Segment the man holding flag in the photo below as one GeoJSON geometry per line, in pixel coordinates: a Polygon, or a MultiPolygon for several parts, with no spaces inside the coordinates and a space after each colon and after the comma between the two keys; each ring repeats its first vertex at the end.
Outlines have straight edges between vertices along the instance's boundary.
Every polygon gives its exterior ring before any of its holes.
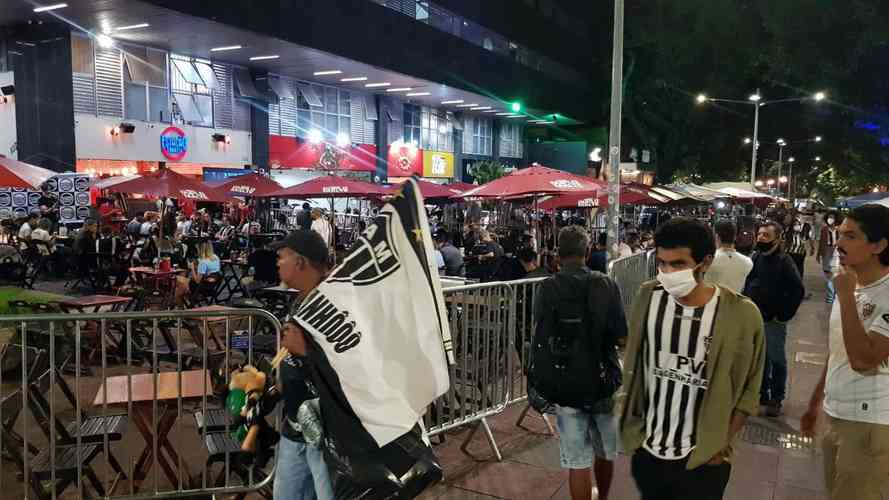
{"type": "Polygon", "coordinates": [[[324,430],[323,445],[335,498],[386,498],[397,491],[401,498],[412,498],[441,477],[441,469],[422,435],[420,421],[429,404],[449,389],[450,334],[439,280],[434,266],[433,247],[422,199],[414,180],[409,180],[391,203],[384,207],[339,266],[325,276],[297,242],[294,233],[287,237],[279,250],[279,271],[283,282],[302,291],[292,323],[288,323],[282,343],[291,353],[310,357],[311,381],[318,393],[324,430]]]}

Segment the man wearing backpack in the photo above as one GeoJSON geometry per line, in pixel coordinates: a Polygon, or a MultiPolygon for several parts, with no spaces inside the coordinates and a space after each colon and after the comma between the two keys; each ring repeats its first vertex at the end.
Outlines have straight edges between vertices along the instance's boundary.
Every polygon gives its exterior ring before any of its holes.
{"type": "Polygon", "coordinates": [[[600,499],[607,500],[618,446],[616,423],[613,416],[613,395],[620,383],[620,368],[616,358],[616,346],[626,335],[626,323],[620,293],[616,284],[604,274],[585,268],[590,239],[580,226],[567,226],[559,232],[558,245],[561,270],[542,283],[534,304],[535,332],[529,381],[532,387],[550,403],[555,404],[560,438],[561,466],[569,470],[569,485],[572,500],[591,500],[592,490],[590,469],[596,456],[594,470],[600,499]]]}
{"type": "Polygon", "coordinates": [[[713,233],[704,223],[691,218],[677,217],[660,226],[655,235],[658,280],[642,284],[631,311],[624,367],[626,396],[620,415],[621,435],[624,452],[632,455],[631,472],[643,500],[718,500],[722,498],[731,472],[732,442],[749,415],[757,415],[765,351],[762,317],[753,302],[727,288],[705,282],[704,276],[713,259],[716,248],[713,233]]]}

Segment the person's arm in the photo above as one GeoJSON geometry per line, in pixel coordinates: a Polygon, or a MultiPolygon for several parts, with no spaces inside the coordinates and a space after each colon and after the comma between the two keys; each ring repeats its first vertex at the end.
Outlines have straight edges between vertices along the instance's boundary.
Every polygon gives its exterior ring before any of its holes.
{"type": "Polygon", "coordinates": [[[840,306],[843,340],[851,368],[857,372],[865,374],[872,371],[889,358],[889,323],[887,319],[889,311],[884,308],[879,308],[873,313],[878,316],[872,327],[872,332],[867,332],[858,314],[855,293],[855,287],[857,283],[857,275],[850,269],[843,266],[834,279],[837,297],[840,306]]]}
{"type": "Polygon", "coordinates": [[[818,241],[816,257],[816,261],[821,262],[821,260],[824,256],[824,247],[823,243],[827,229],[827,226],[822,226],[819,236],[818,241]]]}
{"type": "Polygon", "coordinates": [[[808,437],[814,437],[816,424],[823,402],[825,394],[824,394],[826,382],[827,368],[826,364],[818,383],[812,393],[806,413],[801,417],[800,430],[803,436],[808,437]]]}
{"type": "Polygon", "coordinates": [[[782,259],[782,270],[783,282],[787,292],[785,296],[784,305],[784,314],[777,319],[786,322],[793,318],[802,302],[805,295],[805,289],[798,270],[789,255],[784,255],[782,259]]]}
{"type": "MultiPolygon", "coordinates": [[[[608,310],[606,324],[606,345],[609,349],[613,346],[618,346],[622,347],[626,344],[626,340],[628,333],[628,328],[620,290],[614,280],[608,279],[610,289],[608,310]]],[[[592,296],[590,300],[596,300],[592,296]]]]}

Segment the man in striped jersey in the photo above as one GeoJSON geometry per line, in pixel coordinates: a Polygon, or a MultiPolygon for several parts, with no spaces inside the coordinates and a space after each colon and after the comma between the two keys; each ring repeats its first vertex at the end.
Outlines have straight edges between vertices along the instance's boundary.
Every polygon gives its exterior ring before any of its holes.
{"type": "Polygon", "coordinates": [[[748,417],[757,413],[764,358],[763,322],[757,307],[748,299],[720,286],[707,283],[703,279],[716,251],[712,230],[700,221],[688,218],[675,218],[661,225],[655,236],[659,280],[642,285],[630,315],[624,378],[627,395],[620,414],[622,440],[625,451],[632,454],[632,474],[644,500],[686,499],[709,500],[721,499],[731,471],[732,442],[748,417]]]}

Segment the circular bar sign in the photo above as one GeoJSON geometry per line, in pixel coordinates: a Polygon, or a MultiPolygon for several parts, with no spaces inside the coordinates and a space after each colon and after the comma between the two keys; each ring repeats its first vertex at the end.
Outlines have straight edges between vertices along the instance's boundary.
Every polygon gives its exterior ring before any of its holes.
{"type": "Polygon", "coordinates": [[[178,161],[184,158],[187,152],[187,138],[185,132],[176,126],[171,126],[164,129],[160,136],[160,141],[162,154],[170,161],[178,161]]]}

